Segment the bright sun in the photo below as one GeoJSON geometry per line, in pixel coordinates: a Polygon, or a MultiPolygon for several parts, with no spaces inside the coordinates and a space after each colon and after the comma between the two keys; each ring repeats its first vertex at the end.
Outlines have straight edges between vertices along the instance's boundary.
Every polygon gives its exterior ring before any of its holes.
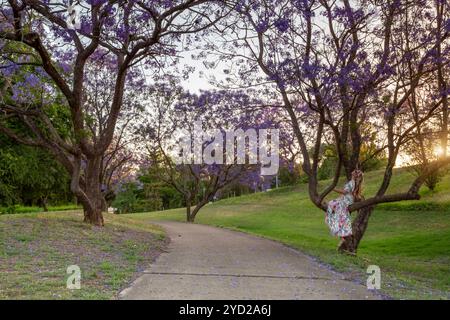
{"type": "Polygon", "coordinates": [[[435,156],[439,156],[443,155],[443,151],[444,152],[442,147],[441,146],[437,146],[434,148],[434,152],[435,156]]]}

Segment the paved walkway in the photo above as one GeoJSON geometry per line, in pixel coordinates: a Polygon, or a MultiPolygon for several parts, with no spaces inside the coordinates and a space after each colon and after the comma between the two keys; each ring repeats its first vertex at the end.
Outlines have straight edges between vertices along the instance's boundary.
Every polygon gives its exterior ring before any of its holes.
{"type": "Polygon", "coordinates": [[[166,230],[171,240],[167,253],[163,253],[131,286],[120,293],[119,298],[124,299],[284,299],[375,299],[379,298],[363,286],[347,280],[340,274],[333,272],[322,266],[309,257],[295,250],[276,242],[238,232],[203,225],[174,222],[156,222],[166,230]]]}

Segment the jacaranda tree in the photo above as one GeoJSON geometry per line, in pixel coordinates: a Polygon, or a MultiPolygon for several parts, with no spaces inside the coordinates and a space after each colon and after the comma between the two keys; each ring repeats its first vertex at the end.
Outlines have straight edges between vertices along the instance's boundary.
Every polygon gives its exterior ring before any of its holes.
{"type": "Polygon", "coordinates": [[[84,222],[103,226],[101,180],[101,168],[104,155],[113,139],[117,122],[123,109],[128,90],[139,86],[141,77],[156,76],[159,70],[168,64],[173,63],[178,50],[182,50],[195,40],[194,34],[206,30],[230,10],[220,1],[196,0],[142,0],[91,0],[81,1],[76,4],[77,14],[67,9],[71,1],[0,0],[1,95],[0,106],[1,111],[0,128],[2,132],[20,143],[47,148],[68,171],[71,177],[71,189],[84,208],[84,222]],[[69,115],[70,132],[63,135],[49,112],[56,104],[64,107],[69,115]],[[30,129],[31,135],[22,135],[7,125],[10,117],[18,119],[30,129]],[[96,92],[92,85],[93,76],[106,74],[102,96],[93,97],[96,92]],[[101,119],[92,117],[92,99],[103,105],[101,119]]]}
{"type": "Polygon", "coordinates": [[[248,0],[239,2],[232,19],[227,22],[230,27],[211,38],[206,47],[212,55],[210,65],[223,67],[228,75],[220,84],[230,87],[259,87],[262,93],[270,96],[269,105],[282,107],[288,116],[301,151],[303,170],[308,177],[310,199],[318,208],[325,210],[327,206],[326,198],[338,183],[342,170],[349,180],[352,171],[360,165],[363,142],[374,138],[378,147],[373,153],[385,152],[388,157],[383,179],[376,193],[354,203],[349,210],[357,212],[353,224],[353,234],[340,244],[340,251],[356,252],[374,208],[378,203],[419,199],[419,190],[425,179],[450,161],[446,152],[437,161],[431,161],[405,192],[389,193],[388,189],[398,157],[410,140],[417,138],[417,128],[426,123],[440,134],[442,146],[446,151],[448,142],[448,96],[450,13],[448,1],[403,1],[339,0],[261,1],[248,0]],[[333,179],[324,189],[319,188],[318,173],[324,141],[331,142],[336,148],[337,158],[333,179]],[[436,84],[426,103],[416,104],[416,112],[411,111],[413,93],[427,88],[424,84],[431,81],[436,84]],[[225,68],[225,61],[232,62],[225,68]]]}
{"type": "MultiPolygon", "coordinates": [[[[251,110],[261,102],[240,91],[213,90],[192,94],[173,83],[157,83],[148,90],[148,113],[139,121],[137,133],[143,139],[142,144],[145,148],[146,163],[143,167],[149,175],[173,188],[183,197],[186,208],[186,221],[193,222],[201,208],[218,197],[219,193],[234,183],[245,183],[253,187],[255,183],[259,184],[261,179],[261,165],[255,162],[251,163],[250,158],[260,157],[258,146],[252,143],[246,135],[248,129],[256,133],[260,129],[277,128],[274,119],[276,115],[275,110],[251,110]],[[238,144],[242,144],[246,159],[239,162],[238,144]],[[229,141],[230,133],[236,134],[229,141]],[[183,162],[177,161],[177,158],[183,158],[183,162]],[[202,159],[195,160],[199,154],[202,159]],[[184,142],[186,138],[190,139],[188,143],[184,142]]],[[[259,134],[259,141],[265,139],[259,134]]]]}

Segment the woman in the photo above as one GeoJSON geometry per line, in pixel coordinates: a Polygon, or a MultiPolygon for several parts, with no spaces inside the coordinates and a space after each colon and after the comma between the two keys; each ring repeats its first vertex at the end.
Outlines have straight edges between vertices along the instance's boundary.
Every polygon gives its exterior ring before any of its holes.
{"type": "Polygon", "coordinates": [[[342,194],[340,197],[329,202],[325,218],[325,222],[329,227],[332,234],[339,237],[343,240],[352,234],[351,220],[348,208],[355,200],[361,199],[362,186],[363,180],[363,172],[357,169],[352,172],[352,179],[346,183],[343,190],[334,189],[335,192],[342,194]]]}

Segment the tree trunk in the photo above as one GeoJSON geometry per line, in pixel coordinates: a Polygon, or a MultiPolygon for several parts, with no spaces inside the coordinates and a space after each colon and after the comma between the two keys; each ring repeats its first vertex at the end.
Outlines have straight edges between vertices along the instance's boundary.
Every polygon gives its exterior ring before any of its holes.
{"type": "Polygon", "coordinates": [[[186,222],[193,222],[193,220],[191,214],[191,201],[190,197],[185,197],[186,207],[186,222]]]}
{"type": "Polygon", "coordinates": [[[83,204],[84,214],[84,222],[98,226],[104,226],[104,221],[102,212],[103,202],[103,196],[101,195],[100,188],[94,188],[92,189],[87,189],[85,191],[88,196],[90,201],[90,205],[83,204]]]}
{"type": "Polygon", "coordinates": [[[208,202],[206,197],[205,199],[200,202],[196,205],[194,209],[191,213],[190,215],[191,221],[189,222],[194,222],[196,216],[200,209],[208,202]]]}
{"type": "Polygon", "coordinates": [[[192,222],[192,224],[195,220],[196,215],[199,209],[198,207],[195,207],[193,211],[190,214],[189,222],[192,222]]]}
{"type": "Polygon", "coordinates": [[[105,198],[105,196],[102,196],[102,211],[104,212],[108,212],[108,204],[105,198]]]}
{"type": "Polygon", "coordinates": [[[42,200],[42,204],[44,212],[48,212],[47,202],[47,198],[45,197],[43,197],[42,200]]]}
{"type": "Polygon", "coordinates": [[[83,204],[84,212],[84,222],[99,226],[104,226],[104,221],[102,211],[104,204],[104,199],[103,195],[101,191],[100,172],[100,168],[101,158],[96,157],[88,159],[86,166],[85,173],[85,193],[89,200],[89,205],[83,204]]]}
{"type": "Polygon", "coordinates": [[[191,207],[192,206],[188,205],[186,207],[186,221],[190,223],[193,223],[194,221],[195,215],[194,217],[191,213],[191,207]]]}
{"type": "MultiPolygon", "coordinates": [[[[437,35],[437,45],[438,75],[438,83],[439,89],[443,95],[442,108],[442,112],[441,145],[442,151],[441,158],[445,158],[447,155],[448,145],[449,123],[449,113],[448,86],[447,82],[445,78],[446,76],[443,65],[442,61],[443,55],[442,48],[442,44],[444,40],[439,32],[437,35]]],[[[444,23],[445,13],[448,8],[446,8],[447,4],[444,2],[440,2],[436,1],[437,23],[437,30],[441,30],[442,24],[444,23]]]]}
{"type": "Polygon", "coordinates": [[[359,210],[355,219],[352,224],[352,235],[345,238],[339,245],[338,250],[341,254],[347,252],[352,254],[356,254],[359,244],[367,228],[368,223],[369,219],[374,207],[367,207],[359,210]]]}
{"type": "Polygon", "coordinates": [[[85,209],[84,212],[84,222],[98,226],[104,226],[104,222],[103,215],[101,209],[98,208],[94,210],[89,209],[85,209]]]}

